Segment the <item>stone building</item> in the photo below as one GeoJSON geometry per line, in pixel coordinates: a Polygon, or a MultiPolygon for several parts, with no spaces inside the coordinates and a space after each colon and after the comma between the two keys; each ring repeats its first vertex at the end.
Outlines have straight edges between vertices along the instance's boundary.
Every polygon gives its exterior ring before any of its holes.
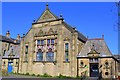
{"type": "Polygon", "coordinates": [[[58,17],[53,14],[48,7],[48,5],[46,5],[46,9],[45,10],[41,16],[37,21],[33,23],[31,28],[27,33],[22,39],[21,41],[20,60],[19,69],[19,73],[22,73],[37,74],[35,75],[39,74],[41,75],[46,73],[53,76],[57,76],[61,74],[63,75],[70,76],[76,76],[77,72],[77,58],[76,58],[82,47],[85,43],[87,40],[87,38],[75,29],[65,22],[62,16],[58,17]]]}
{"type": "Polygon", "coordinates": [[[2,47],[1,49],[2,49],[0,53],[1,53],[2,63],[1,67],[3,71],[4,70],[7,70],[9,74],[10,73],[12,72],[17,73],[18,71],[19,57],[20,48],[19,44],[20,46],[20,37],[19,33],[17,39],[14,39],[10,37],[10,33],[9,30],[6,34],[6,36],[4,36],[0,35],[0,43],[2,47]]]}
{"type": "Polygon", "coordinates": [[[104,78],[113,78],[117,77],[118,72],[118,68],[119,64],[118,63],[119,61],[113,56],[105,42],[103,36],[102,38],[88,39],[84,46],[83,46],[81,51],[80,52],[77,57],[78,61],[78,75],[82,75],[81,74],[92,77],[97,77],[101,75],[104,78]]]}
{"type": "Polygon", "coordinates": [[[31,29],[27,32],[25,36],[23,36],[21,40],[20,51],[19,69],[19,73],[26,74],[26,73],[38,75],[42,75],[46,73],[49,75],[54,76],[59,76],[61,73],[61,75],[74,77],[84,75],[92,77],[97,77],[101,74],[103,77],[110,78],[116,75],[115,72],[118,72],[118,67],[117,69],[118,62],[116,58],[115,59],[104,41],[104,39],[103,38],[95,39],[88,39],[81,33],[71,26],[65,22],[61,14],[60,17],[58,17],[52,13],[48,7],[48,5],[46,5],[46,9],[45,10],[36,22],[35,19],[33,24],[32,22],[32,26],[31,29]]]}

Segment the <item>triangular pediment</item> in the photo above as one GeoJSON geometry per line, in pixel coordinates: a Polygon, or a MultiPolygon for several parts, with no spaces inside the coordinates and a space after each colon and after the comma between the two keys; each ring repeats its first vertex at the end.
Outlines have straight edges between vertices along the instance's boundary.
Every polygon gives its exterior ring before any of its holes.
{"type": "Polygon", "coordinates": [[[46,9],[38,20],[37,22],[47,21],[52,20],[57,20],[59,18],[53,14],[49,9],[46,9]]]}

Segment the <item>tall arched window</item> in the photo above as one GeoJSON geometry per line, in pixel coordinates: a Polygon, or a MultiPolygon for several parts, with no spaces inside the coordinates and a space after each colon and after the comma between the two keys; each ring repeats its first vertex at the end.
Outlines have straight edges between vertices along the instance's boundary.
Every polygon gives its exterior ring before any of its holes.
{"type": "Polygon", "coordinates": [[[50,48],[47,53],[46,56],[46,60],[49,61],[54,61],[54,53],[53,53],[51,48],[50,48]]]}
{"type": "Polygon", "coordinates": [[[42,53],[41,49],[39,49],[36,56],[36,60],[39,61],[43,61],[43,51],[42,53]]]}

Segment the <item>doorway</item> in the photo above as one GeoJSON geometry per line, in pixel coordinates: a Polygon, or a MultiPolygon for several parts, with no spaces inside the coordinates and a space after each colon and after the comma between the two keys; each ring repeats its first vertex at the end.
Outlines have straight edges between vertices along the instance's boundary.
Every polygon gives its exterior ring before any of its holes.
{"type": "Polygon", "coordinates": [[[13,65],[12,67],[13,63],[14,62],[8,62],[8,73],[11,73],[13,70],[13,65]]]}
{"type": "Polygon", "coordinates": [[[90,77],[98,77],[99,76],[99,72],[98,63],[90,63],[90,77]]]}

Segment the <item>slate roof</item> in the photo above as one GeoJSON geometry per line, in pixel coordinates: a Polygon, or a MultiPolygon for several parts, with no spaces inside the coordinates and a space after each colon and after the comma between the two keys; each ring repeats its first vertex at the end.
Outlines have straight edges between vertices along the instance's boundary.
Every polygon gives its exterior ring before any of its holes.
{"type": "Polygon", "coordinates": [[[4,36],[2,35],[0,35],[0,41],[5,42],[16,44],[20,44],[20,40],[18,40],[4,36]],[[14,41],[16,40],[16,42],[14,41]]]}
{"type": "Polygon", "coordinates": [[[105,42],[104,39],[100,38],[99,39],[97,38],[95,39],[88,39],[84,46],[83,46],[81,51],[80,52],[77,57],[88,57],[87,53],[88,55],[89,51],[90,53],[94,44],[94,48],[99,54],[100,52],[100,57],[112,57],[113,56],[111,52],[105,42]]]}
{"type": "Polygon", "coordinates": [[[74,28],[65,22],[63,22],[63,26],[64,24],[66,28],[72,32],[76,31],[78,34],[78,40],[79,38],[82,42],[86,42],[87,40],[87,39],[83,34],[76,30],[74,30],[74,28]]]}
{"type": "Polygon", "coordinates": [[[14,58],[19,58],[20,50],[20,46],[19,45],[15,45],[11,47],[9,47],[11,48],[7,51],[3,57],[4,58],[10,58],[7,56],[11,55],[14,55],[13,59],[14,58]]]}
{"type": "Polygon", "coordinates": [[[12,47],[10,47],[8,51],[6,51],[5,55],[1,57],[4,58],[8,58],[8,55],[12,55],[11,54],[15,56],[12,58],[19,58],[20,47],[19,43],[20,45],[20,40],[18,40],[11,38],[1,35],[0,36],[0,41],[3,42],[15,44],[16,45],[12,45],[12,47]]]}
{"type": "Polygon", "coordinates": [[[118,55],[113,55],[120,63],[120,54],[118,55]]]}

